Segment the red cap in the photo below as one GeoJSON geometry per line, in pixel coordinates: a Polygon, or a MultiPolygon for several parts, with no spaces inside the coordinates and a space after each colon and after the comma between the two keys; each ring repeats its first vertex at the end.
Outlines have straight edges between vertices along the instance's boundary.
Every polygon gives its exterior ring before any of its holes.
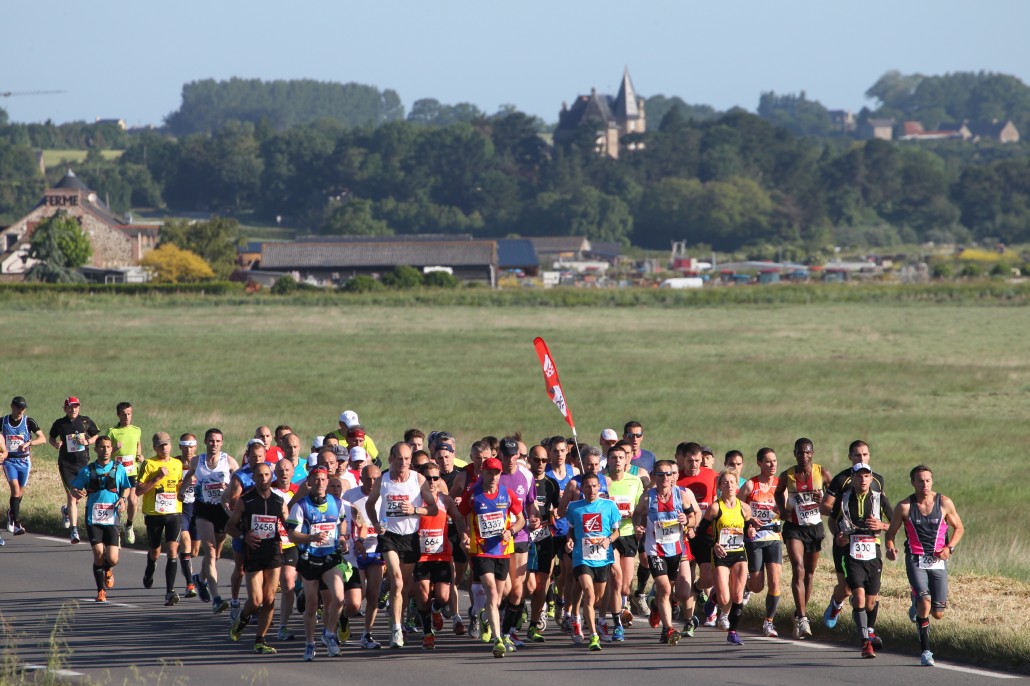
{"type": "Polygon", "coordinates": [[[347,431],[347,438],[361,439],[365,437],[365,431],[360,428],[352,428],[347,431]]]}
{"type": "Polygon", "coordinates": [[[64,402],[64,407],[76,406],[80,405],[80,400],[76,397],[72,396],[67,398],[64,402]]]}
{"type": "Polygon", "coordinates": [[[500,460],[496,458],[488,458],[483,462],[482,469],[485,470],[495,470],[499,472],[502,471],[502,464],[500,460]]]}

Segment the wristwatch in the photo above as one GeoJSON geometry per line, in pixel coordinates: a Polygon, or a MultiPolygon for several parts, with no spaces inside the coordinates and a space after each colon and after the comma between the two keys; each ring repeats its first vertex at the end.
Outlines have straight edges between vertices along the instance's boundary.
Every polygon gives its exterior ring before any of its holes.
{"type": "Polygon", "coordinates": [[[948,545],[950,546],[947,546],[949,550],[949,554],[954,554],[955,548],[955,546],[954,546],[948,545]]]}

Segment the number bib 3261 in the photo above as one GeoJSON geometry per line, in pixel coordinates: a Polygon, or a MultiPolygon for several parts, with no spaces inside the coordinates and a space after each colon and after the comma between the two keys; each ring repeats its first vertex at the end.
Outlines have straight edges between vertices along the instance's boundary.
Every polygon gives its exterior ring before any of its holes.
{"type": "Polygon", "coordinates": [[[877,540],[875,536],[856,534],[850,536],[849,554],[854,560],[863,561],[869,561],[877,558],[877,540]]]}

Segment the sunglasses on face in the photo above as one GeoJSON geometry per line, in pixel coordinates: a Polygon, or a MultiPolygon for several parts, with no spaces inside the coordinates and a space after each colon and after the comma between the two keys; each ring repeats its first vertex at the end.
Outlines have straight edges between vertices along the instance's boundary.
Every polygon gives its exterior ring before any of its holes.
{"type": "Polygon", "coordinates": [[[671,477],[672,473],[670,472],[654,472],[655,476],[660,477],[667,477],[665,478],[671,477]]]}
{"type": "Polygon", "coordinates": [[[436,481],[441,479],[443,477],[436,475],[438,476],[428,476],[428,474],[425,478],[431,481],[436,481]]]}
{"type": "Polygon", "coordinates": [[[626,438],[642,438],[643,434],[643,432],[636,433],[628,432],[624,434],[626,438]]]}
{"type": "Polygon", "coordinates": [[[534,457],[533,462],[540,464],[545,464],[548,462],[548,458],[535,458],[534,457]]]}

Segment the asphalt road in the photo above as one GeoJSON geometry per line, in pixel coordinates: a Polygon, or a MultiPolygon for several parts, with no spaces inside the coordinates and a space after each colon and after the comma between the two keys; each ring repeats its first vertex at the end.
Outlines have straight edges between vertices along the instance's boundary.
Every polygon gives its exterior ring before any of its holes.
{"type": "MultiPolygon", "coordinates": [[[[14,539],[5,533],[7,545],[0,550],[0,604],[8,646],[13,645],[21,662],[30,665],[46,665],[51,631],[62,611],[67,615],[62,640],[68,652],[63,665],[72,678],[111,684],[271,684],[385,683],[453,686],[456,679],[466,683],[591,685],[607,681],[635,686],[641,683],[758,684],[765,686],[830,683],[893,684],[948,686],[991,683],[997,679],[1018,677],[938,662],[936,669],[919,667],[918,656],[881,652],[876,660],[862,660],[857,647],[762,638],[744,629],[744,647],[728,646],[724,632],[706,628],[672,648],[657,644],[657,632],[638,619],[623,644],[605,644],[602,653],[589,653],[552,627],[548,629],[548,643],[529,646],[500,660],[491,658],[489,645],[452,635],[447,624],[434,653],[424,652],[416,645],[399,650],[363,651],[351,641],[339,658],[328,658],[320,645],[315,663],[302,663],[303,641],[273,642],[280,653],[263,657],[252,653],[253,628],[237,644],[229,641],[227,614],[213,617],[209,606],[194,599],[164,608],[162,561],[153,590],[142,589],[143,554],[124,549],[108,604],[95,604],[89,543],[72,546],[65,540],[29,534],[14,539]]],[[[301,620],[296,614],[290,628],[302,636],[301,620]]],[[[219,577],[227,582],[231,568],[223,562],[219,577]]],[[[381,642],[389,637],[384,623],[376,636],[381,642]]]]}

